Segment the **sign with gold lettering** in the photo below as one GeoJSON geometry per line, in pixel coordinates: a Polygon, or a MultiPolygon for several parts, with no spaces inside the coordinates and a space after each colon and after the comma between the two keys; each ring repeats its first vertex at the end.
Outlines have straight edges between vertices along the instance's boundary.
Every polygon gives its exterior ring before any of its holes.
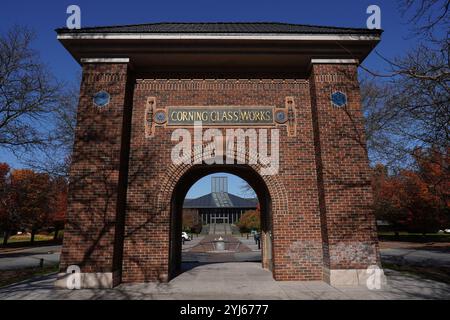
{"type": "Polygon", "coordinates": [[[238,126],[243,125],[255,126],[259,125],[266,126],[274,124],[274,107],[268,106],[219,106],[207,107],[168,107],[167,121],[167,125],[172,126],[177,126],[194,125],[194,121],[201,121],[203,126],[204,125],[238,126]]]}

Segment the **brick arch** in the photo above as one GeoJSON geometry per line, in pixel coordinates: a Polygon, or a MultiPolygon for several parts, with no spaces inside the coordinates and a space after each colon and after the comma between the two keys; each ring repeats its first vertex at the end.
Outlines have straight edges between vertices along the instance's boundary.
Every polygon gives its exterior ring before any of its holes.
{"type": "MultiPolygon", "coordinates": [[[[261,165],[256,160],[256,155],[250,152],[237,150],[235,159],[239,154],[246,158],[246,163],[255,162],[257,164],[248,164],[244,165],[252,170],[254,174],[260,177],[264,182],[269,193],[272,207],[271,209],[274,216],[278,213],[285,213],[289,212],[289,203],[287,195],[287,191],[281,179],[276,175],[261,175],[260,173],[261,165]]],[[[178,182],[189,170],[195,166],[201,165],[208,166],[208,164],[194,164],[195,156],[192,154],[190,164],[185,163],[177,165],[172,163],[167,169],[160,183],[161,188],[155,194],[155,202],[157,210],[164,216],[170,216],[170,202],[178,182]]],[[[224,166],[234,166],[237,164],[224,164],[224,166]]]]}
{"type": "Polygon", "coordinates": [[[190,164],[185,163],[177,165],[171,164],[167,169],[160,183],[161,188],[155,194],[154,202],[159,213],[165,221],[170,221],[170,246],[168,258],[169,259],[167,279],[173,278],[177,273],[176,269],[181,261],[181,247],[177,247],[177,240],[174,238],[177,233],[178,214],[181,214],[179,205],[175,205],[175,197],[182,189],[185,193],[200,178],[206,175],[216,172],[227,172],[239,176],[248,182],[254,188],[259,200],[261,204],[262,221],[262,242],[263,246],[262,257],[262,266],[267,269],[271,269],[274,278],[277,278],[277,260],[281,252],[277,252],[276,244],[273,240],[282,228],[282,219],[289,211],[289,203],[287,195],[287,191],[283,183],[277,175],[260,175],[261,165],[256,162],[254,153],[237,150],[234,154],[244,156],[247,164],[226,164],[212,165],[210,170],[208,170],[208,164],[194,164],[192,155],[190,164]],[[193,174],[197,179],[184,186],[185,178],[196,169],[199,170],[193,174]],[[249,180],[252,176],[256,178],[255,180],[265,185],[252,184],[249,180]],[[178,186],[180,182],[183,187],[178,186]],[[272,236],[268,235],[272,232],[272,236]]]}

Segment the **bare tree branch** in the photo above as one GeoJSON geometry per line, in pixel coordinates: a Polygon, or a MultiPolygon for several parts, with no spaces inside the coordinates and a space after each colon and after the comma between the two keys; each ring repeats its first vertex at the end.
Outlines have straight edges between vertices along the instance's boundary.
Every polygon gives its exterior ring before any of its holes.
{"type": "Polygon", "coordinates": [[[28,151],[46,142],[45,126],[58,101],[59,86],[40,60],[38,54],[30,47],[35,35],[27,28],[17,26],[10,29],[6,34],[0,35],[0,148],[5,148],[15,153],[21,151],[28,151]]]}

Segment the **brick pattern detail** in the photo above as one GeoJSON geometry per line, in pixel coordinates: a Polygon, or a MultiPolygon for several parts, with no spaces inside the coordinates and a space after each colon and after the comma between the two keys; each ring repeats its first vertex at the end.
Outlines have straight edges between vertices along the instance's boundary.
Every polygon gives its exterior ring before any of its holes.
{"type": "Polygon", "coordinates": [[[128,206],[126,219],[123,270],[123,282],[152,281],[164,278],[168,271],[170,239],[170,202],[174,186],[178,180],[189,168],[185,166],[172,166],[170,156],[171,149],[175,144],[171,139],[172,128],[156,127],[153,139],[145,139],[143,123],[146,101],[149,96],[157,98],[158,109],[169,106],[198,105],[274,105],[278,108],[285,108],[286,97],[293,97],[297,115],[295,119],[297,131],[296,136],[288,137],[287,126],[280,126],[280,153],[281,165],[279,175],[263,177],[272,198],[273,246],[273,270],[276,280],[313,280],[322,279],[322,247],[316,245],[308,255],[302,255],[304,249],[298,245],[292,245],[294,241],[322,243],[319,218],[317,182],[314,152],[312,118],[308,82],[304,80],[170,80],[138,80],[134,96],[130,156],[130,168],[128,194],[128,206]]]}
{"type": "MultiPolygon", "coordinates": [[[[266,105],[289,109],[290,117],[287,125],[276,126],[280,131],[280,166],[278,175],[259,177],[259,165],[249,165],[250,177],[265,185],[270,201],[271,214],[266,217],[272,229],[273,249],[272,270],[276,280],[319,280],[324,278],[324,269],[364,268],[379,261],[374,218],[371,208],[371,194],[356,71],[356,65],[313,65],[309,79],[144,79],[135,81],[126,64],[89,64],[84,65],[70,185],[68,222],[66,228],[61,260],[61,271],[71,264],[80,265],[83,272],[114,272],[114,282],[164,281],[170,272],[169,264],[171,243],[170,234],[176,234],[172,226],[173,196],[184,176],[193,171],[193,165],[174,165],[171,160],[171,149],[177,142],[171,140],[172,128],[147,122],[150,97],[161,110],[169,106],[266,105]],[[107,107],[99,109],[92,103],[92,95],[99,90],[107,90],[113,98],[107,107]],[[335,90],[346,92],[349,104],[344,108],[333,108],[329,95],[335,90]],[[294,102],[287,106],[289,98],[294,102]]],[[[253,156],[251,152],[238,150],[240,154],[248,158],[253,156]]],[[[225,135],[224,128],[218,128],[225,135]]]]}
{"type": "Polygon", "coordinates": [[[372,209],[372,194],[366,144],[364,134],[363,116],[360,103],[359,87],[357,79],[357,65],[314,64],[310,77],[310,84],[315,132],[315,137],[319,192],[322,226],[322,233],[324,237],[324,263],[327,268],[334,269],[362,269],[379,262],[375,220],[372,209]],[[341,108],[333,106],[331,102],[331,94],[335,91],[343,91],[347,96],[348,101],[346,106],[341,108]]]}
{"type": "Polygon", "coordinates": [[[83,68],[83,74],[77,118],[77,124],[70,177],[68,208],[68,213],[60,265],[61,271],[65,271],[67,266],[75,264],[81,267],[82,272],[111,272],[120,269],[120,265],[115,261],[114,250],[116,231],[116,222],[120,188],[118,188],[121,165],[121,151],[125,99],[127,75],[127,65],[121,64],[85,64],[83,68]],[[107,106],[100,108],[93,104],[93,94],[103,89],[111,94],[111,101],[107,106]]]}
{"type": "Polygon", "coordinates": [[[155,129],[156,123],[155,125],[154,118],[153,120],[156,110],[156,101],[155,97],[148,97],[147,99],[145,113],[144,119],[145,133],[145,137],[148,138],[152,137],[155,129]]]}

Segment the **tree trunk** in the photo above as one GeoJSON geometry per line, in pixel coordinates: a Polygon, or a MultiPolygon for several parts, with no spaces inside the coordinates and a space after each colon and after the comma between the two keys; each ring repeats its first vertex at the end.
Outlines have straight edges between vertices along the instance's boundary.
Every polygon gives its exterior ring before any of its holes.
{"type": "Polygon", "coordinates": [[[56,241],[58,238],[59,228],[55,228],[53,240],[56,241]]]}
{"type": "Polygon", "coordinates": [[[3,245],[7,245],[9,237],[9,231],[7,230],[8,231],[4,231],[3,245]]]}
{"type": "Polygon", "coordinates": [[[35,239],[36,230],[32,230],[31,232],[31,236],[30,243],[33,244],[35,239]]]}

